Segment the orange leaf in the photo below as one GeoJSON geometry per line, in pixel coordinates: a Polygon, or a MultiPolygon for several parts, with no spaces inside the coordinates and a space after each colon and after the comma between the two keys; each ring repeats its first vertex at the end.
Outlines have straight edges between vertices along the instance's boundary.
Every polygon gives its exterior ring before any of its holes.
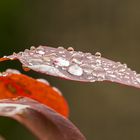
{"type": "Polygon", "coordinates": [[[48,106],[56,111],[66,117],[68,117],[69,111],[68,105],[66,101],[62,95],[61,95],[49,85],[46,84],[38,81],[37,80],[22,74],[9,74],[6,76],[0,76],[0,99],[16,98],[21,97],[28,97],[38,101],[48,106]]]}

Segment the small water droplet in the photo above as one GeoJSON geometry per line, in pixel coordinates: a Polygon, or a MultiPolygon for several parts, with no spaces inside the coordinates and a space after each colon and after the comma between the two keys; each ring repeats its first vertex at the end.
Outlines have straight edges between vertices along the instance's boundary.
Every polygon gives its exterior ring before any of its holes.
{"type": "Polygon", "coordinates": [[[43,60],[42,59],[38,59],[32,58],[34,59],[29,59],[28,61],[30,65],[37,65],[43,63],[43,60]]]}
{"type": "Polygon", "coordinates": [[[101,59],[97,59],[96,62],[96,66],[100,66],[101,64],[101,59]]]}
{"type": "Polygon", "coordinates": [[[127,68],[127,64],[123,64],[124,68],[127,68]]]}
{"type": "Polygon", "coordinates": [[[54,89],[58,94],[62,96],[62,92],[58,89],[59,88],[53,87],[53,91],[54,89]]]}
{"type": "Polygon", "coordinates": [[[45,51],[41,50],[38,50],[37,53],[42,55],[45,54],[45,51]]]}
{"type": "Polygon", "coordinates": [[[31,50],[35,50],[36,49],[35,46],[31,46],[30,49],[31,50]]]}
{"type": "Polygon", "coordinates": [[[30,71],[30,68],[26,67],[27,66],[22,65],[23,70],[26,71],[30,71]]]}
{"type": "Polygon", "coordinates": [[[47,84],[45,85],[50,85],[48,81],[44,79],[38,78],[40,79],[36,79],[37,81],[47,84]]]}
{"type": "Polygon", "coordinates": [[[64,47],[60,46],[59,46],[58,49],[62,49],[63,51],[64,47]]]}
{"type": "Polygon", "coordinates": [[[105,78],[105,74],[106,74],[104,69],[101,67],[95,67],[92,73],[93,76],[97,77],[98,82],[99,81],[103,81],[105,78]]]}
{"type": "Polygon", "coordinates": [[[95,55],[96,58],[101,58],[101,53],[100,52],[96,52],[95,55]]]}
{"type": "Polygon", "coordinates": [[[83,73],[83,69],[79,66],[75,64],[73,65],[72,65],[68,68],[68,72],[73,75],[77,76],[81,76],[83,73]]]}
{"type": "Polygon", "coordinates": [[[140,74],[137,74],[136,77],[137,82],[140,83],[140,74]]]}
{"type": "Polygon", "coordinates": [[[43,59],[44,61],[49,62],[51,61],[51,57],[49,56],[44,56],[43,59]]]}
{"type": "Polygon", "coordinates": [[[73,58],[72,61],[73,62],[77,64],[82,64],[82,60],[79,58],[73,58]]]}
{"type": "Polygon", "coordinates": [[[28,49],[25,49],[24,52],[27,53],[31,50],[28,49]]]}
{"type": "Polygon", "coordinates": [[[12,55],[17,55],[14,51],[12,55]]]}
{"type": "Polygon", "coordinates": [[[70,51],[74,51],[74,48],[72,47],[68,47],[67,50],[70,51]]]}
{"type": "Polygon", "coordinates": [[[22,56],[23,54],[23,52],[19,52],[18,55],[22,56]]]}
{"type": "Polygon", "coordinates": [[[117,69],[119,73],[120,72],[123,72],[127,69],[123,66],[125,65],[118,65],[117,69]]]}
{"type": "Polygon", "coordinates": [[[8,69],[7,68],[6,73],[13,74],[21,74],[20,71],[19,71],[15,69],[8,69]]]}
{"type": "Polygon", "coordinates": [[[84,71],[85,73],[90,74],[91,74],[93,70],[88,68],[85,68],[84,71]]]}

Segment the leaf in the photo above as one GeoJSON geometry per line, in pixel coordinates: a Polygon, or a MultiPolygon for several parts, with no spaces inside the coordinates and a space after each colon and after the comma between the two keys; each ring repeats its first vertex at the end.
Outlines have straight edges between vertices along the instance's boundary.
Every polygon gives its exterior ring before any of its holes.
{"type": "Polygon", "coordinates": [[[34,135],[35,135],[41,140],[86,140],[85,138],[77,128],[67,119],[61,115],[54,111],[49,108],[49,107],[39,103],[29,98],[19,98],[16,100],[10,99],[0,100],[0,116],[4,116],[12,118],[18,121],[24,125],[30,130],[32,131],[34,135]]]}
{"type": "Polygon", "coordinates": [[[134,71],[133,71],[129,68],[128,68],[126,64],[122,64],[119,62],[115,62],[111,60],[101,57],[101,54],[98,52],[93,55],[89,53],[85,53],[77,51],[74,51],[73,48],[64,49],[63,47],[54,48],[45,46],[40,46],[36,48],[32,46],[30,50],[26,49],[24,52],[14,53],[13,55],[1,57],[0,61],[3,61],[8,59],[12,60],[19,59],[25,68],[33,69],[32,70],[47,74],[60,77],[71,80],[87,82],[104,81],[109,81],[124,84],[126,85],[135,87],[140,88],[140,74],[138,74],[134,71]]]}
{"type": "Polygon", "coordinates": [[[28,97],[38,101],[50,107],[61,114],[66,117],[68,117],[69,111],[68,105],[66,101],[59,91],[56,88],[52,87],[47,83],[41,80],[42,79],[37,80],[27,76],[19,73],[15,70],[10,70],[10,69],[5,72],[1,74],[0,79],[0,99],[15,98],[24,97],[28,97]]]}

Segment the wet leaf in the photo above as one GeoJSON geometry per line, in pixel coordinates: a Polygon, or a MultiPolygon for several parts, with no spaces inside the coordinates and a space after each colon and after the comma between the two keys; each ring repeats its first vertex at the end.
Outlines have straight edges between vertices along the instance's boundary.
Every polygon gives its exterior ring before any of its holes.
{"type": "Polygon", "coordinates": [[[12,118],[18,121],[24,125],[30,130],[31,130],[33,134],[37,136],[39,140],[86,140],[85,138],[77,128],[67,119],[58,113],[54,111],[47,106],[43,105],[36,101],[29,98],[19,98],[15,100],[11,99],[8,99],[0,100],[0,116],[4,116],[12,118]]]}
{"type": "Polygon", "coordinates": [[[122,64],[119,62],[115,62],[111,60],[101,57],[101,53],[98,52],[93,55],[89,53],[85,53],[78,51],[74,51],[74,49],[72,48],[65,49],[62,47],[55,48],[44,46],[40,46],[36,48],[32,46],[30,50],[26,49],[24,52],[14,53],[13,55],[1,57],[0,61],[3,61],[8,59],[13,60],[18,59],[23,64],[23,68],[26,70],[32,69],[32,70],[51,75],[60,77],[71,80],[87,82],[104,81],[109,81],[123,84],[140,88],[140,74],[138,74],[134,71],[133,71],[129,68],[128,68],[126,64],[122,64]]]}

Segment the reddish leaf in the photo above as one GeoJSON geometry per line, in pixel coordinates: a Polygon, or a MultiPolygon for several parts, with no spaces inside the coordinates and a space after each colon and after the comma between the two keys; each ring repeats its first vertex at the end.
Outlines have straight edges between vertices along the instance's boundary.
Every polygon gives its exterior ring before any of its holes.
{"type": "Polygon", "coordinates": [[[66,101],[63,96],[59,94],[56,90],[49,85],[46,84],[38,81],[32,78],[22,74],[8,74],[5,76],[0,76],[0,99],[14,98],[23,97],[28,97],[36,100],[50,107],[66,117],[68,117],[69,110],[68,105],[66,101]]]}
{"type": "Polygon", "coordinates": [[[15,53],[12,55],[1,58],[0,61],[8,60],[8,59],[12,60],[17,59],[21,62],[26,69],[27,70],[32,69],[32,70],[47,74],[54,76],[60,77],[71,80],[87,82],[104,81],[109,81],[136,87],[140,89],[140,74],[138,74],[134,71],[133,71],[129,68],[128,68],[126,64],[122,64],[119,62],[117,62],[101,57],[101,53],[98,52],[93,55],[90,53],[85,53],[78,51],[74,51],[74,49],[72,48],[65,49],[62,47],[54,48],[46,46],[40,46],[36,48],[32,46],[30,50],[27,49],[23,52],[15,53]]]}
{"type": "Polygon", "coordinates": [[[24,125],[30,130],[32,131],[34,135],[36,135],[39,139],[40,140],[86,140],[85,138],[75,126],[67,119],[61,115],[60,115],[56,112],[52,110],[46,106],[28,98],[20,98],[16,100],[9,99],[5,100],[0,100],[0,116],[6,116],[15,119],[24,125]]]}

